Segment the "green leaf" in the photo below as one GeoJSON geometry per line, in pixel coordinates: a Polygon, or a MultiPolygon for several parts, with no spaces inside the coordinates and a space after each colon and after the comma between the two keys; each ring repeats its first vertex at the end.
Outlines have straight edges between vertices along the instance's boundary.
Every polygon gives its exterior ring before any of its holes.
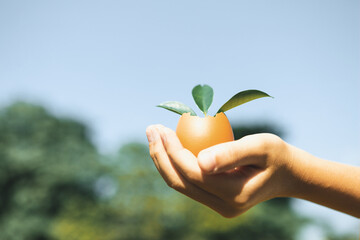
{"type": "Polygon", "coordinates": [[[166,101],[168,102],[164,102],[158,105],[157,106],[171,111],[181,115],[184,113],[189,113],[193,116],[196,116],[197,114],[191,108],[180,102],[174,101],[166,101]]]}
{"type": "Polygon", "coordinates": [[[229,100],[219,109],[217,113],[224,112],[238,106],[253,100],[264,97],[271,97],[271,96],[264,92],[257,90],[247,90],[238,93],[235,95],[229,100]]]}
{"type": "Polygon", "coordinates": [[[200,86],[202,85],[198,85],[193,88],[192,93],[194,99],[197,105],[204,114],[206,115],[209,108],[212,103],[213,99],[213,90],[210,86],[206,85],[200,86]]]}

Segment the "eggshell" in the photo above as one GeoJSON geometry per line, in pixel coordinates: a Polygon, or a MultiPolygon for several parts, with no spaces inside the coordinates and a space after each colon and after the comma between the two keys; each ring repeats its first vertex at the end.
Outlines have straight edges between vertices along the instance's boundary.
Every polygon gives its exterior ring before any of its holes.
{"type": "Polygon", "coordinates": [[[234,140],[233,132],[229,121],[225,114],[222,112],[215,115],[215,117],[211,116],[206,116],[203,118],[196,116],[191,116],[190,113],[184,113],[180,118],[177,126],[176,133],[182,144],[184,148],[189,149],[196,157],[200,151],[211,146],[221,143],[232,141],[234,140]]]}

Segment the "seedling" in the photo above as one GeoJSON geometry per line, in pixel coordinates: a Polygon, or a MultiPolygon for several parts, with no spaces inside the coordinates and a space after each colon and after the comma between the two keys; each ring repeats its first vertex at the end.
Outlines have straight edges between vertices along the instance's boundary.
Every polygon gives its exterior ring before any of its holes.
{"type": "MultiPolygon", "coordinates": [[[[243,104],[259,98],[268,97],[272,97],[264,92],[257,90],[246,90],[238,93],[228,100],[225,104],[221,106],[217,113],[224,112],[243,104]]],[[[196,104],[206,117],[207,116],[208,110],[212,103],[214,93],[212,88],[208,85],[196,85],[192,90],[192,95],[196,104]]],[[[177,101],[168,101],[162,103],[156,106],[163,108],[181,115],[185,113],[190,113],[191,116],[197,116],[194,110],[182,103],[177,101]]]]}

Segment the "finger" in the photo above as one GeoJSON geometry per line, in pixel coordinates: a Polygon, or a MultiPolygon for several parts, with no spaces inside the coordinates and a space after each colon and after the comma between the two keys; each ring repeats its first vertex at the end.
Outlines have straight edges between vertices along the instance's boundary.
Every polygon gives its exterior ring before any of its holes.
{"type": "Polygon", "coordinates": [[[265,159],[266,156],[263,145],[263,141],[260,136],[255,135],[251,135],[236,141],[219,144],[201,151],[198,156],[198,163],[202,171],[206,173],[218,173],[227,171],[232,170],[238,167],[250,165],[260,167],[264,167],[265,159]]]}
{"type": "Polygon", "coordinates": [[[238,193],[242,190],[243,186],[247,181],[250,175],[246,174],[242,174],[241,172],[212,175],[204,175],[198,164],[197,159],[193,154],[182,146],[180,141],[176,135],[175,132],[168,128],[162,127],[160,130],[160,134],[164,144],[165,149],[171,161],[176,169],[189,181],[195,184],[199,187],[223,199],[228,202],[231,202],[238,193]]]}
{"type": "Polygon", "coordinates": [[[160,137],[159,130],[158,131],[159,125],[154,125],[152,126],[151,126],[149,131],[150,131],[153,137],[153,141],[149,143],[149,147],[150,155],[154,162],[159,172],[169,186],[173,188],[184,188],[184,186],[180,180],[181,180],[180,175],[174,168],[171,163],[168,159],[167,153],[165,152],[162,141],[160,137]]]}
{"type": "Polygon", "coordinates": [[[203,182],[203,175],[201,170],[198,164],[197,159],[193,153],[183,147],[179,139],[174,131],[170,129],[165,127],[161,127],[159,133],[164,145],[165,150],[174,166],[177,170],[181,172],[183,176],[190,180],[190,181],[199,183],[203,182]]]}
{"type": "Polygon", "coordinates": [[[173,166],[165,150],[159,135],[159,130],[160,126],[158,125],[156,126],[151,126],[146,130],[148,135],[154,134],[149,138],[152,140],[149,145],[150,150],[150,154],[158,170],[165,181],[170,187],[199,202],[211,208],[224,216],[236,216],[233,208],[225,203],[223,200],[204,190],[191,183],[182,176],[173,166]]]}
{"type": "Polygon", "coordinates": [[[159,132],[164,145],[164,148],[173,164],[177,170],[181,172],[183,176],[194,182],[202,181],[202,173],[197,163],[197,158],[188,150],[183,147],[175,132],[170,129],[165,127],[161,127],[159,132]]]}
{"type": "Polygon", "coordinates": [[[245,194],[237,196],[236,201],[241,204],[246,205],[250,202],[250,207],[255,205],[261,202],[271,199],[275,197],[283,197],[279,193],[279,189],[281,188],[281,184],[274,184],[273,182],[272,175],[267,168],[265,171],[261,171],[252,178],[249,181],[245,186],[244,189],[245,194]]]}
{"type": "Polygon", "coordinates": [[[155,125],[152,125],[148,127],[147,126],[146,133],[149,143],[149,149],[150,155],[154,163],[154,164],[161,175],[160,168],[160,167],[157,160],[159,154],[157,150],[159,147],[158,145],[161,141],[160,136],[157,130],[155,125]]]}
{"type": "MultiPolygon", "coordinates": [[[[182,146],[180,141],[173,130],[161,126],[160,131],[161,140],[163,140],[164,146],[175,168],[189,181],[195,184],[199,187],[222,199],[230,205],[234,206],[241,213],[246,211],[258,201],[256,189],[265,182],[266,177],[263,173],[263,169],[256,168],[252,166],[247,166],[247,163],[243,166],[238,166],[238,169],[230,171],[221,172],[217,174],[203,174],[203,172],[198,164],[196,157],[189,151],[182,146]]],[[[253,165],[255,163],[254,159],[250,161],[253,165]]],[[[253,150],[256,152],[257,148],[253,150]]]]}

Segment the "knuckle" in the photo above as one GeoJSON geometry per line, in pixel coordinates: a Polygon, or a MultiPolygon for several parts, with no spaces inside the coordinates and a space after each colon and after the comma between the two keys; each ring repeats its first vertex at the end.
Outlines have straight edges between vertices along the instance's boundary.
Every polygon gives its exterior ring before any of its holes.
{"type": "Polygon", "coordinates": [[[169,180],[168,182],[167,180],[167,185],[171,188],[177,191],[181,191],[182,187],[181,188],[181,183],[180,185],[177,181],[173,181],[169,180]]]}
{"type": "Polygon", "coordinates": [[[201,182],[199,179],[199,178],[198,174],[192,171],[188,171],[186,175],[187,178],[192,182],[198,184],[202,183],[201,182]]]}
{"type": "Polygon", "coordinates": [[[176,153],[173,149],[172,150],[171,148],[167,150],[167,153],[169,157],[171,160],[175,159],[177,154],[176,153]]]}
{"type": "Polygon", "coordinates": [[[155,160],[159,160],[161,156],[161,150],[157,144],[155,143],[150,143],[149,146],[149,153],[152,159],[155,160]]]}
{"type": "Polygon", "coordinates": [[[161,159],[160,158],[160,152],[157,151],[153,153],[153,156],[155,160],[161,159]]]}
{"type": "Polygon", "coordinates": [[[249,135],[243,138],[251,142],[252,142],[254,148],[252,149],[256,150],[256,154],[260,154],[262,155],[267,159],[271,158],[273,153],[276,151],[273,150],[277,150],[276,152],[281,151],[286,144],[281,138],[276,135],[269,133],[261,133],[259,134],[249,135]]]}
{"type": "Polygon", "coordinates": [[[249,198],[248,196],[240,196],[236,198],[234,202],[235,207],[239,210],[242,210],[248,208],[250,199],[249,198]]]}
{"type": "Polygon", "coordinates": [[[262,148],[264,152],[266,155],[267,159],[277,159],[279,153],[284,153],[284,151],[286,148],[286,143],[279,137],[273,134],[265,134],[261,137],[263,137],[262,142],[262,148]]]}
{"type": "Polygon", "coordinates": [[[153,157],[155,153],[155,145],[152,141],[150,144],[149,142],[149,152],[151,157],[153,158],[153,157]]]}
{"type": "Polygon", "coordinates": [[[167,154],[171,161],[175,161],[181,157],[182,155],[182,154],[181,150],[178,150],[171,148],[169,150],[168,148],[167,154]]]}
{"type": "Polygon", "coordinates": [[[225,218],[233,218],[239,215],[240,214],[242,213],[240,212],[235,208],[227,207],[228,208],[221,209],[218,213],[225,218]]]}
{"type": "Polygon", "coordinates": [[[153,160],[157,160],[159,156],[159,153],[157,151],[151,150],[150,153],[150,155],[153,160]]]}
{"type": "Polygon", "coordinates": [[[261,134],[261,147],[266,150],[267,150],[274,147],[275,146],[281,146],[281,145],[283,142],[281,138],[273,134],[268,134],[268,133],[266,134],[261,134]]]}

